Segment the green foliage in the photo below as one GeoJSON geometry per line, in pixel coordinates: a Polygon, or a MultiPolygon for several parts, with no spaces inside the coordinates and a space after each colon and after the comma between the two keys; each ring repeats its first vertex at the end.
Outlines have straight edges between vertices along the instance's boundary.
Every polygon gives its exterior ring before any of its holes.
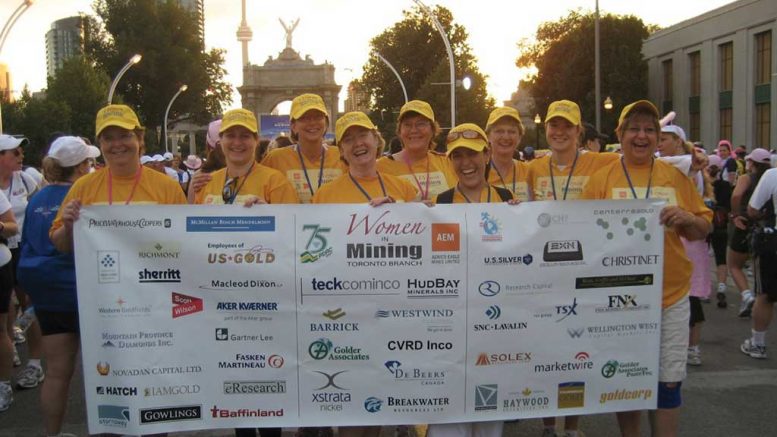
{"type": "Polygon", "coordinates": [[[76,57],[65,61],[54,78],[48,77],[47,100],[65,103],[70,109],[71,115],[69,127],[66,132],[90,138],[94,136],[95,127],[95,114],[104,105],[110,84],[110,79],[107,74],[82,57],[76,57]]]}
{"type": "MultiPolygon", "coordinates": [[[[450,85],[433,85],[433,83],[450,83],[450,67],[444,43],[432,21],[418,6],[414,10],[404,11],[404,19],[371,40],[371,48],[389,61],[398,72],[407,89],[408,98],[426,100],[432,105],[438,122],[444,127],[450,127],[450,85]]],[[[467,43],[468,34],[462,25],[455,24],[451,11],[438,5],[434,10],[435,15],[447,34],[453,51],[456,78],[460,79],[467,75],[471,77],[473,84],[471,89],[467,91],[460,87],[456,88],[457,123],[472,122],[484,126],[489,112],[494,106],[494,100],[486,94],[486,76],[479,71],[476,59],[467,43]]],[[[393,138],[396,126],[395,122],[399,109],[404,103],[404,97],[396,75],[376,56],[372,53],[364,67],[364,74],[360,82],[371,98],[371,108],[377,123],[388,139],[393,138]]]]}
{"type": "Polygon", "coordinates": [[[67,132],[70,124],[71,110],[64,102],[47,99],[39,99],[33,98],[28,88],[25,87],[20,98],[12,103],[3,103],[3,133],[7,134],[22,135],[29,139],[31,145],[25,146],[25,163],[39,167],[50,134],[58,131],[67,132]]]}
{"type": "MultiPolygon", "coordinates": [[[[580,105],[584,121],[595,122],[595,83],[594,64],[595,52],[594,33],[595,19],[593,13],[583,13],[577,10],[554,22],[547,22],[540,25],[536,33],[536,40],[532,42],[523,41],[518,45],[521,53],[516,62],[518,67],[536,66],[538,73],[525,83],[535,99],[538,113],[544,118],[548,104],[555,100],[566,99],[576,101],[580,105]]],[[[633,101],[647,97],[647,66],[641,55],[642,42],[656,26],[647,26],[640,18],[630,15],[601,14],[600,20],[601,87],[602,99],[610,95],[614,103],[614,108],[610,113],[602,109],[602,132],[610,134],[615,130],[619,108],[633,101]]]]}
{"type": "MultiPolygon", "coordinates": [[[[176,93],[182,84],[188,84],[188,90],[178,97],[170,111],[169,121],[190,115],[198,123],[207,122],[222,111],[224,105],[231,103],[231,86],[224,81],[224,51],[218,48],[205,53],[199,38],[195,16],[184,9],[176,1],[138,0],[95,0],[93,6],[97,19],[89,20],[90,38],[85,47],[87,55],[111,75],[116,74],[136,52],[144,56],[141,62],[130,69],[119,83],[116,92],[123,97],[123,101],[135,108],[143,124],[151,133],[164,123],[164,114],[170,100],[176,93]]],[[[148,148],[152,151],[158,150],[155,143],[148,143],[148,148]]],[[[156,140],[156,135],[150,135],[149,139],[156,140]]]]}

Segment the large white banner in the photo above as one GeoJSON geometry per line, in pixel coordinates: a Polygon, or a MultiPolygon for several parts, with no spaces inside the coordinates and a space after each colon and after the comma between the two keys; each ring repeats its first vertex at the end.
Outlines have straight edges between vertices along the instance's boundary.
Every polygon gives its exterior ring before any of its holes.
{"type": "Polygon", "coordinates": [[[664,232],[657,219],[663,203],[647,201],[615,201],[461,205],[390,205],[374,208],[365,205],[213,206],[85,207],[76,226],[76,256],[85,384],[90,433],[145,434],[177,430],[246,427],[439,423],[552,416],[656,408],[664,232]]]}

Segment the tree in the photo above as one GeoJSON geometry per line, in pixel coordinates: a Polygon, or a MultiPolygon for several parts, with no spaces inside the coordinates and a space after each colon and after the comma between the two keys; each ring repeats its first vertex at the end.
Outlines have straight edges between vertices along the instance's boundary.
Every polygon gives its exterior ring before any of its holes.
{"type": "Polygon", "coordinates": [[[65,103],[44,98],[43,99],[33,98],[28,88],[25,86],[19,99],[11,103],[3,103],[4,133],[24,136],[29,139],[30,144],[24,148],[25,156],[25,163],[32,165],[39,166],[50,134],[57,131],[68,132],[71,116],[71,110],[65,103]]]}
{"type": "MultiPolygon", "coordinates": [[[[406,87],[409,99],[419,99],[428,101],[434,109],[437,120],[444,127],[450,127],[450,102],[449,85],[433,85],[433,83],[450,83],[449,64],[446,50],[440,35],[430,18],[419,6],[410,11],[404,11],[404,19],[371,40],[370,44],[373,52],[377,52],[385,58],[395,67],[406,87]]],[[[436,17],[446,31],[453,51],[456,77],[460,79],[466,75],[472,77],[473,87],[467,91],[460,87],[456,89],[457,123],[473,122],[483,126],[495,101],[486,95],[486,76],[479,71],[476,59],[467,43],[468,34],[463,26],[454,23],[452,13],[444,7],[438,6],[433,10],[436,17]]],[[[388,139],[394,136],[396,115],[405,101],[396,75],[372,52],[364,68],[364,74],[359,83],[371,97],[371,109],[379,116],[374,117],[388,139]]]]}
{"type": "Polygon", "coordinates": [[[108,75],[83,57],[75,57],[65,61],[62,66],[57,72],[56,77],[48,77],[47,100],[62,102],[69,107],[71,114],[70,124],[67,132],[77,135],[88,137],[92,137],[95,131],[95,116],[98,111],[105,103],[110,83],[108,75]]]}
{"type": "MultiPolygon", "coordinates": [[[[518,67],[537,67],[537,74],[528,80],[526,84],[537,105],[537,112],[544,116],[548,105],[553,101],[563,99],[575,101],[580,105],[583,119],[592,123],[595,119],[595,105],[604,103],[595,101],[594,48],[594,15],[577,10],[554,22],[547,22],[539,25],[534,42],[523,41],[518,45],[521,53],[516,62],[518,67]]],[[[605,14],[600,16],[600,41],[601,83],[602,97],[611,96],[615,109],[613,113],[604,113],[602,119],[602,132],[613,133],[617,123],[617,110],[626,104],[647,97],[647,66],[641,55],[642,42],[657,27],[644,24],[640,18],[630,15],[605,14]]]]}
{"type": "Polygon", "coordinates": [[[136,109],[141,120],[148,129],[147,144],[150,150],[156,150],[156,127],[162,125],[165,111],[170,100],[184,83],[188,85],[188,90],[179,96],[170,112],[170,119],[182,118],[186,113],[200,123],[208,121],[221,112],[223,105],[231,103],[231,86],[224,81],[224,51],[217,48],[205,53],[199,38],[194,14],[186,11],[177,1],[139,0],[95,0],[93,7],[97,17],[88,21],[89,37],[85,42],[87,56],[95,61],[99,67],[114,75],[134,53],[143,54],[142,62],[129,70],[118,85],[116,92],[123,96],[124,101],[136,109]]]}

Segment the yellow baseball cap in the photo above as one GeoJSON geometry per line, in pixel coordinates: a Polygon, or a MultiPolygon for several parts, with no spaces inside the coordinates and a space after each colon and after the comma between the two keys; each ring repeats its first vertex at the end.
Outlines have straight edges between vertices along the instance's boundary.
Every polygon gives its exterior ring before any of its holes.
{"type": "Polygon", "coordinates": [[[460,147],[468,148],[477,152],[481,152],[488,147],[487,136],[485,132],[478,126],[472,123],[463,123],[450,130],[447,139],[447,149],[446,153],[449,157],[452,151],[460,147]]]}
{"type": "Polygon", "coordinates": [[[372,122],[367,115],[359,111],[353,111],[345,114],[336,121],[335,129],[336,137],[336,141],[338,144],[349,127],[360,126],[369,129],[376,129],[376,126],[372,122]]]}
{"type": "Polygon", "coordinates": [[[258,133],[257,122],[256,118],[253,112],[249,110],[241,108],[230,110],[223,114],[221,126],[219,130],[219,134],[234,126],[242,126],[254,133],[258,133]]]}
{"type": "Polygon", "coordinates": [[[517,109],[510,107],[500,107],[495,109],[490,113],[486,126],[485,130],[488,131],[491,126],[504,117],[508,117],[513,119],[519,123],[521,134],[525,131],[520,115],[519,111],[517,109]]]}
{"type": "Polygon", "coordinates": [[[104,107],[99,110],[96,117],[96,136],[99,137],[100,133],[106,128],[112,126],[117,126],[125,129],[132,130],[142,127],[135,112],[129,106],[117,104],[113,104],[104,107]]]}
{"type": "Polygon", "coordinates": [[[321,112],[326,116],[329,117],[326,107],[322,98],[318,95],[309,93],[297,96],[292,101],[290,116],[291,120],[298,119],[310,110],[317,110],[321,112]]]}
{"type": "Polygon", "coordinates": [[[411,100],[403,105],[400,110],[398,119],[401,120],[406,113],[410,112],[414,112],[419,114],[425,117],[431,121],[435,121],[434,113],[430,104],[424,101],[418,100],[411,100]]]}
{"type": "Polygon", "coordinates": [[[660,118],[659,112],[655,105],[651,102],[647,100],[638,100],[624,107],[620,115],[618,123],[618,127],[621,127],[625,118],[629,115],[629,113],[636,109],[642,109],[646,110],[656,117],[656,118],[660,118]]]}
{"type": "Polygon", "coordinates": [[[581,114],[579,106],[574,102],[567,100],[561,100],[559,101],[554,101],[549,105],[546,117],[546,122],[556,117],[561,117],[567,120],[574,125],[579,126],[581,125],[581,114]]]}

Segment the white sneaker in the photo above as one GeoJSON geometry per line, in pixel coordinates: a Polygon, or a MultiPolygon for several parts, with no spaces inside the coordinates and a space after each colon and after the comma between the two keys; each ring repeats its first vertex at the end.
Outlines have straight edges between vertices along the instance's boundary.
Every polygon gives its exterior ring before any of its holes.
{"type": "Polygon", "coordinates": [[[767,358],[766,351],[766,347],[762,346],[754,345],[749,338],[744,340],[740,347],[741,352],[753,358],[762,359],[767,358]]]}
{"type": "Polygon", "coordinates": [[[9,383],[0,383],[0,412],[8,410],[13,401],[13,391],[9,383]]]}
{"type": "Polygon", "coordinates": [[[17,349],[15,345],[13,347],[13,367],[19,367],[21,364],[21,360],[17,349]]]}
{"type": "Polygon", "coordinates": [[[702,363],[701,357],[701,353],[700,349],[688,348],[687,359],[687,364],[693,366],[700,366],[702,363]]]}
{"type": "Polygon", "coordinates": [[[17,379],[16,386],[20,389],[29,389],[37,387],[40,383],[44,380],[45,376],[42,368],[29,364],[23,369],[17,379]]]}
{"type": "Polygon", "coordinates": [[[727,285],[724,283],[718,283],[717,290],[718,293],[725,293],[727,290],[727,285]]]}
{"type": "Polygon", "coordinates": [[[753,296],[752,292],[747,292],[742,294],[742,298],[738,315],[740,317],[749,317],[751,314],[753,305],[755,301],[755,297],[753,296]]]}

